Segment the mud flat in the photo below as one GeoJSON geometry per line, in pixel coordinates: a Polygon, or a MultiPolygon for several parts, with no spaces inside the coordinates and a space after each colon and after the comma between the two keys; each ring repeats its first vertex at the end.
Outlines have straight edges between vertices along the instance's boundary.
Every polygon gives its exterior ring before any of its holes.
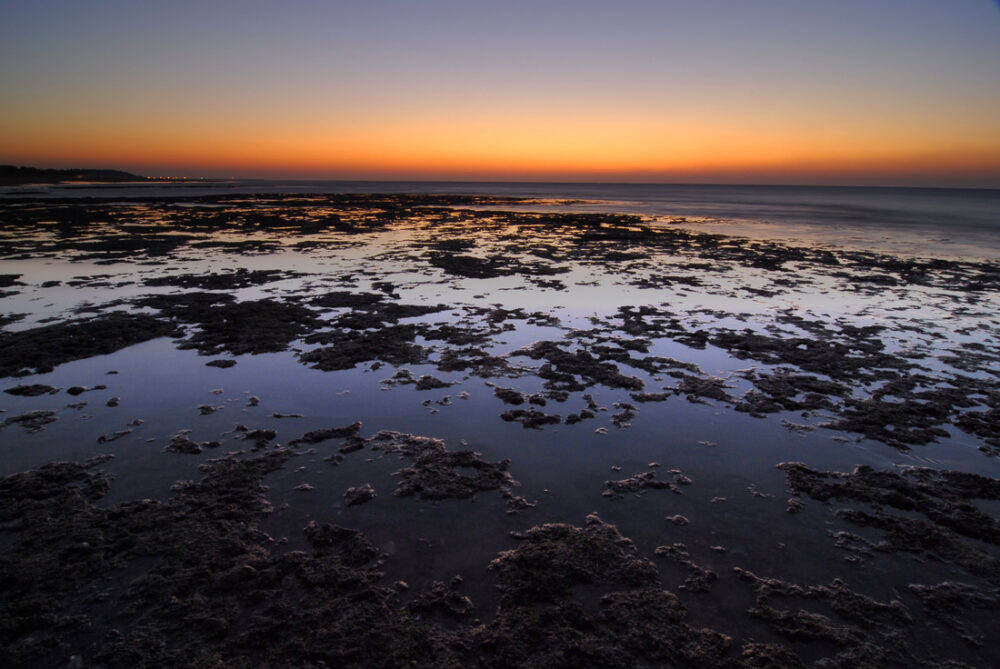
{"type": "Polygon", "coordinates": [[[1000,414],[1000,264],[742,239],[628,215],[532,208],[532,201],[480,196],[286,194],[130,198],[125,190],[113,199],[0,201],[0,410],[0,648],[3,666],[441,666],[976,667],[1000,664],[1000,469],[997,419],[1000,414]]]}

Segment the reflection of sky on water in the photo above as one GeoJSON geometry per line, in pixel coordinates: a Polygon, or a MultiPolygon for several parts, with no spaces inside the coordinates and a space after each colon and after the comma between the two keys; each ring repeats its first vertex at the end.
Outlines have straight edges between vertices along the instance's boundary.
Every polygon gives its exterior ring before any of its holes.
{"type": "Polygon", "coordinates": [[[129,186],[60,186],[0,188],[0,198],[30,193],[35,196],[76,196],[113,197],[127,191],[130,196],[194,196],[252,192],[269,193],[388,193],[478,194],[541,199],[528,209],[634,213],[667,221],[681,217],[714,225],[697,225],[695,229],[749,236],[756,239],[785,239],[826,244],[837,247],[939,257],[1000,258],[1000,190],[972,189],[648,184],[436,182],[244,181],[129,186]],[[552,204],[552,201],[575,201],[571,204],[552,204]]]}
{"type": "MultiPolygon", "coordinates": [[[[385,384],[397,368],[364,363],[349,371],[323,372],[299,364],[294,352],[239,357],[237,366],[224,370],[204,366],[207,358],[160,338],[107,356],[72,362],[23,381],[60,387],[108,385],[73,398],[64,392],[29,399],[0,394],[0,404],[9,416],[36,409],[56,410],[59,420],[33,435],[14,425],[0,430],[4,451],[0,474],[9,474],[56,459],[83,460],[103,452],[117,455],[102,467],[116,476],[108,501],[165,496],[173,480],[199,478],[198,462],[249,446],[231,431],[236,424],[277,429],[280,444],[311,430],[363,422],[364,437],[385,428],[442,438],[450,449],[472,448],[491,461],[510,458],[516,493],[539,503],[537,508],[508,517],[496,491],[438,504],[393,496],[394,473],[407,462],[372,451],[349,454],[337,468],[324,461],[340,444],[325,441],[267,478],[268,496],[279,510],[266,521],[266,530],[298,547],[301,527],[311,518],[361,528],[387,553],[406,557],[386,563],[390,578],[446,580],[462,572],[476,601],[488,603],[495,596],[484,566],[498,551],[511,547],[508,532],[542,522],[581,523],[585,514],[595,510],[649,555],[656,546],[683,540],[695,549],[724,544],[727,553],[701,552],[695,561],[720,571],[738,563],[804,581],[822,581],[842,569],[841,555],[830,550],[823,508],[811,503],[794,524],[785,521],[785,480],[774,464],[786,460],[806,461],[815,468],[849,470],[859,463],[879,467],[930,464],[1000,476],[1000,462],[981,456],[973,438],[951,428],[952,438],[906,452],[823,428],[801,434],[783,428],[781,419],[815,428],[832,418],[821,411],[805,416],[789,411],[758,419],[715,402],[691,403],[682,394],[657,403],[635,403],[625,390],[596,386],[588,390],[605,410],[593,420],[532,430],[499,419],[503,406],[484,379],[437,371],[433,365],[407,365],[414,375],[429,374],[456,385],[431,391],[385,384]],[[605,481],[644,472],[651,461],[680,470],[695,481],[681,496],[658,490],[614,501],[601,497],[605,481]],[[185,429],[196,442],[223,438],[221,447],[194,457],[162,453],[171,436],[185,429]],[[374,484],[379,498],[361,507],[345,507],[343,490],[367,482],[374,484]],[[626,430],[608,422],[616,402],[634,402],[639,412],[626,430]],[[97,437],[125,429],[135,417],[144,421],[121,439],[98,445],[97,437]],[[668,526],[664,518],[679,513],[692,521],[682,531],[668,526]],[[205,403],[220,409],[202,417],[196,408],[205,403]],[[119,407],[104,406],[112,395],[122,398],[119,407]],[[302,414],[301,418],[273,418],[272,413],[302,414]],[[295,490],[302,482],[314,486],[308,494],[295,490]],[[260,406],[247,407],[249,396],[260,397],[260,406]],[[78,410],[65,406],[78,400],[89,403],[78,410]]],[[[575,336],[572,346],[589,347],[597,338],[588,330],[621,326],[614,313],[623,305],[662,305],[691,329],[720,327],[768,332],[783,309],[819,322],[887,326],[883,339],[890,351],[922,350],[928,372],[945,376],[952,371],[936,357],[964,341],[987,341],[991,334],[977,326],[997,323],[998,295],[980,294],[968,314],[956,311],[956,293],[912,286],[904,299],[892,290],[856,291],[850,283],[805,266],[784,274],[737,266],[722,273],[681,268],[688,259],[654,255],[649,272],[698,278],[701,286],[635,287],[617,268],[570,263],[571,272],[555,276],[568,290],[541,290],[522,275],[483,280],[455,278],[414,258],[410,244],[429,235],[416,221],[410,228],[349,237],[351,244],[307,251],[291,246],[302,239],[260,234],[256,238],[284,245],[274,253],[250,255],[184,248],[164,265],[73,263],[64,257],[5,261],[4,273],[23,273],[20,294],[4,298],[4,312],[31,314],[9,330],[31,327],[47,317],[66,318],[88,302],[95,307],[145,294],[177,292],[176,288],[143,286],[143,279],[166,274],[202,274],[243,268],[300,271],[302,276],[232,291],[236,299],[299,298],[336,290],[373,291],[373,282],[389,280],[403,303],[453,305],[450,309],[401,322],[484,324],[471,308],[490,305],[551,313],[561,320],[560,328],[515,321],[516,329],[494,335],[486,351],[502,356],[537,341],[575,336]],[[812,281],[767,298],[745,291],[771,287],[777,275],[812,281]],[[73,287],[67,281],[104,274],[109,285],[73,287]],[[62,281],[59,287],[41,288],[46,280],[62,281]]],[[[696,363],[705,373],[723,378],[737,397],[751,387],[738,371],[769,366],[737,358],[718,348],[694,349],[667,338],[652,338],[649,354],[696,363]]],[[[623,373],[640,378],[650,393],[673,387],[674,379],[623,366],[623,373]]],[[[494,379],[497,384],[532,393],[542,389],[542,379],[532,376],[494,379]]],[[[851,583],[879,596],[888,589],[877,569],[851,583]]],[[[564,403],[550,402],[544,410],[565,416],[586,406],[577,391],[564,403]]],[[[719,610],[701,612],[704,625],[746,606],[736,600],[719,610]]],[[[907,564],[908,575],[931,578],[938,566],[907,564]]],[[[514,356],[510,362],[537,370],[541,362],[514,356]]],[[[231,233],[216,233],[210,241],[243,241],[231,233]]],[[[490,252],[490,234],[484,234],[478,252],[490,252]]],[[[780,324],[783,333],[802,334],[794,325],[780,324]]]]}
{"type": "MultiPolygon", "coordinates": [[[[592,318],[614,324],[613,313],[622,305],[663,304],[678,315],[689,329],[716,326],[765,332],[775,312],[788,308],[827,321],[845,317],[854,323],[889,325],[885,340],[891,351],[918,344],[936,351],[958,340],[979,341],[983,335],[952,335],[943,344],[894,327],[896,318],[919,318],[921,322],[948,321],[954,331],[977,321],[975,316],[963,318],[949,312],[950,305],[941,290],[921,289],[907,301],[899,301],[892,293],[844,291],[844,284],[823,276],[808,276],[816,282],[767,299],[740,291],[745,287],[766,287],[772,273],[743,267],[720,273],[688,272],[703,282],[703,286],[677,286],[659,289],[642,289],[623,282],[614,269],[570,264],[570,272],[555,276],[569,288],[561,291],[536,289],[521,276],[486,279],[462,279],[427,270],[409,256],[409,244],[427,234],[417,228],[367,234],[352,238],[349,245],[305,251],[286,246],[273,253],[253,255],[220,253],[211,248],[182,250],[176,259],[162,266],[139,266],[126,262],[106,265],[88,261],[67,262],[59,258],[6,261],[7,272],[23,274],[20,293],[4,299],[8,313],[29,313],[27,318],[10,326],[11,331],[36,326],[41,319],[70,317],[81,307],[129,309],[115,302],[146,294],[177,292],[176,288],[143,286],[142,281],[150,276],[278,268],[303,275],[230,292],[240,301],[270,297],[296,298],[330,290],[343,290],[342,279],[350,276],[354,290],[370,291],[372,281],[393,280],[402,302],[455,304],[455,308],[413,320],[428,322],[455,322],[468,318],[465,306],[488,304],[551,313],[561,319],[564,330],[518,323],[518,329],[494,337],[493,354],[505,354],[539,339],[558,339],[569,329],[586,330],[593,327],[592,318]],[[99,285],[70,286],[67,282],[97,275],[99,285]],[[43,281],[61,281],[61,285],[42,289],[43,281]],[[720,312],[735,315],[720,320],[720,312]]],[[[712,347],[701,351],[667,340],[656,341],[651,353],[696,362],[708,373],[724,375],[747,365],[712,347]]],[[[323,397],[323,392],[301,392],[313,382],[322,384],[346,374],[309,371],[284,393],[297,398],[323,397]]],[[[286,354],[266,376],[268,382],[301,374],[301,366],[286,354]]],[[[337,403],[370,402],[367,398],[379,385],[369,382],[377,373],[353,372],[367,389],[354,389],[351,399],[338,399],[337,403]]],[[[241,359],[241,364],[220,378],[231,379],[249,374],[249,365],[241,359]]],[[[672,258],[661,259],[665,274],[681,274],[672,258]]],[[[188,354],[171,353],[170,345],[161,345],[157,360],[188,354]]],[[[232,233],[211,234],[212,241],[241,241],[232,233]]],[[[380,407],[402,392],[397,389],[376,400],[380,407]]],[[[298,238],[285,240],[270,234],[257,237],[292,245],[298,238]]],[[[207,368],[197,368],[195,376],[220,374],[207,368]]],[[[272,356],[250,357],[258,368],[272,356]]],[[[186,388],[189,384],[182,379],[163,387],[186,388]]],[[[401,406],[393,415],[407,415],[401,406]]],[[[71,364],[86,367],[92,360],[71,364]]],[[[477,405],[468,402],[464,411],[477,405]]],[[[490,248],[485,239],[480,248],[490,248]]]]}

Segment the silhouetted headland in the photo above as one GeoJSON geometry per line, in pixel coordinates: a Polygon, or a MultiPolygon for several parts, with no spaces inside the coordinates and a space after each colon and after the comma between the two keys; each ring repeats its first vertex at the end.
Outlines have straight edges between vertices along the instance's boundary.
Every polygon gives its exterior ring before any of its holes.
{"type": "Polygon", "coordinates": [[[0,185],[19,185],[37,183],[86,182],[127,182],[144,181],[148,178],[120,170],[108,169],[46,169],[22,166],[0,165],[0,185]]]}

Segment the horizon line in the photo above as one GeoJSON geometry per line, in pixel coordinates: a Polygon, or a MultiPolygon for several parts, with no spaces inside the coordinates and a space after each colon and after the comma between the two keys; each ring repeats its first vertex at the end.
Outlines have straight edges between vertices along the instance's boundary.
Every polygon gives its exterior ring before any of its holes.
{"type": "MultiPolygon", "coordinates": [[[[10,162],[0,164],[0,168],[5,167],[34,170],[67,172],[76,171],[86,172],[119,171],[147,181],[188,182],[253,182],[280,181],[326,183],[334,182],[347,183],[508,184],[591,185],[638,186],[784,187],[795,188],[870,188],[964,190],[1000,190],[1000,182],[983,185],[943,185],[939,183],[922,184],[918,183],[865,183],[845,181],[796,182],[763,181],[701,181],[665,181],[597,179],[576,180],[563,178],[489,178],[395,177],[327,177],[296,175],[276,176],[209,176],[205,175],[187,176],[178,176],[167,174],[139,174],[146,169],[135,170],[118,167],[37,167],[10,162]]],[[[73,184],[73,180],[61,183],[73,184]]]]}
{"type": "Polygon", "coordinates": [[[382,178],[343,178],[235,176],[225,177],[198,176],[192,177],[159,176],[145,175],[146,179],[154,180],[158,179],[180,182],[230,182],[239,181],[274,182],[279,181],[325,183],[397,183],[458,184],[573,185],[652,186],[763,187],[800,188],[845,188],[971,190],[1000,190],[1000,185],[981,186],[918,185],[839,183],[788,183],[681,181],[592,181],[552,180],[486,179],[382,178]]]}

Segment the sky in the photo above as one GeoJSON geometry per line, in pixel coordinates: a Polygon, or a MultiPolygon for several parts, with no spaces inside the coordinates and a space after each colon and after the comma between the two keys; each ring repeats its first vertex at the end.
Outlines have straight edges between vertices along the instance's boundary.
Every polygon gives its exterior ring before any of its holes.
{"type": "Polygon", "coordinates": [[[1000,187],[1000,3],[989,0],[664,0],[570,1],[388,0],[259,2],[255,0],[0,0],[0,165],[120,168],[144,175],[283,178],[838,184],[1000,187]]]}

